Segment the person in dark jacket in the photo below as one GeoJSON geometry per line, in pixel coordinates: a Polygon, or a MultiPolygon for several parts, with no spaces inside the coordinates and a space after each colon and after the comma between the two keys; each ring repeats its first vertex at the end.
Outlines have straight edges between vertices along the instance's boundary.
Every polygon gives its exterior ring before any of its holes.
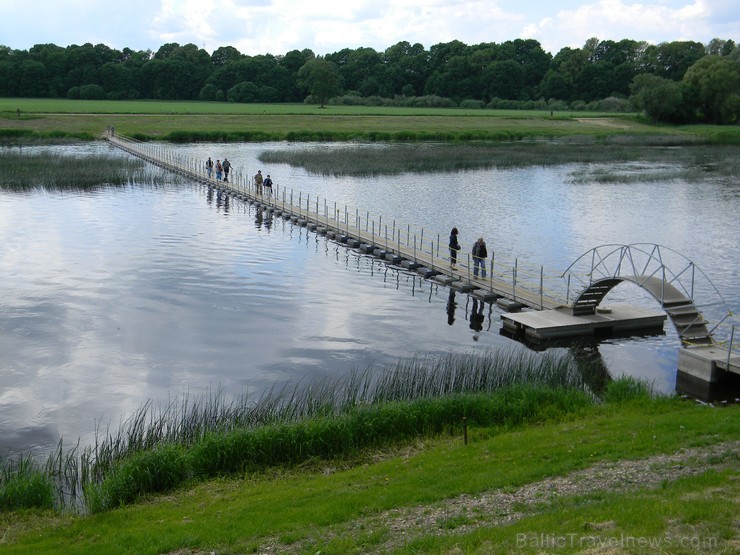
{"type": "Polygon", "coordinates": [[[479,266],[481,270],[482,278],[486,279],[486,268],[487,248],[484,239],[480,237],[473,246],[472,251],[474,266],[474,277],[477,278],[479,273],[479,266]]]}
{"type": "Polygon", "coordinates": [[[457,261],[457,254],[461,247],[458,241],[458,229],[455,227],[453,227],[450,236],[449,240],[450,258],[450,265],[452,269],[454,269],[457,261]]]}

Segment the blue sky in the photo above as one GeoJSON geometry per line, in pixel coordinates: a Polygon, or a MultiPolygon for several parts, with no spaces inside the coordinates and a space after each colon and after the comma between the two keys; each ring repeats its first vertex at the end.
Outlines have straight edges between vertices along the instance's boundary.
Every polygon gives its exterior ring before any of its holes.
{"type": "Polygon", "coordinates": [[[693,40],[705,43],[716,37],[740,42],[740,0],[645,0],[638,2],[621,0],[222,0],[0,0],[0,44],[16,49],[28,49],[36,44],[53,43],[59,46],[100,42],[116,49],[156,50],[165,43],[194,44],[211,52],[221,46],[232,46],[245,54],[284,54],[291,50],[308,48],[320,55],[347,48],[370,47],[382,51],[400,41],[422,44],[427,49],[434,44],[456,40],[471,44],[529,38],[538,40],[544,49],[554,55],[563,47],[581,47],[590,36],[605,40],[635,39],[655,43],[678,40],[693,40]]]}

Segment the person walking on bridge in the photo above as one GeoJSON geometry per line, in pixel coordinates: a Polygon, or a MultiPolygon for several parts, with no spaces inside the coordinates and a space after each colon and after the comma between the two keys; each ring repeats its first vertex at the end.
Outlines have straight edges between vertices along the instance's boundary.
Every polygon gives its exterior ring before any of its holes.
{"type": "Polygon", "coordinates": [[[231,168],[231,163],[227,160],[229,159],[225,158],[222,164],[224,173],[224,182],[228,182],[229,173],[231,168]]]}
{"type": "Polygon", "coordinates": [[[457,252],[461,249],[460,245],[458,241],[458,229],[455,227],[453,227],[450,236],[449,240],[450,258],[450,265],[452,269],[454,269],[457,261],[457,252]]]}
{"type": "Polygon", "coordinates": [[[257,173],[254,177],[254,181],[256,192],[259,195],[263,194],[262,193],[263,177],[260,170],[259,169],[257,173]]]}
{"type": "Polygon", "coordinates": [[[212,177],[212,173],[214,165],[213,161],[212,160],[210,156],[205,163],[207,173],[207,177],[210,179],[212,177]]]}
{"type": "Polygon", "coordinates": [[[216,165],[216,177],[217,181],[221,181],[222,179],[223,166],[220,160],[217,160],[216,165]]]}
{"type": "Polygon", "coordinates": [[[264,180],[263,183],[264,188],[267,195],[270,196],[272,195],[272,187],[273,183],[271,178],[269,174],[268,174],[264,180]]]}
{"type": "Polygon", "coordinates": [[[482,236],[473,245],[472,251],[474,266],[474,277],[478,279],[479,266],[484,280],[486,277],[486,265],[487,251],[486,244],[482,236]]]}

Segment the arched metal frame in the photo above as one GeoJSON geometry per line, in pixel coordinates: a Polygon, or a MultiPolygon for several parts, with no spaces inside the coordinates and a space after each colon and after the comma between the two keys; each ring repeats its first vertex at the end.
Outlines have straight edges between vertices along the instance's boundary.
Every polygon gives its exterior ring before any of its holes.
{"type": "Polygon", "coordinates": [[[655,244],[638,243],[634,244],[607,244],[593,248],[576,259],[562,275],[568,282],[568,298],[569,304],[574,281],[578,291],[573,298],[572,307],[574,314],[592,314],[607,294],[621,282],[631,282],[642,288],[658,301],[671,319],[684,344],[713,344],[713,333],[731,314],[721,294],[707,276],[695,263],[673,249],[655,244]],[[711,329],[700,308],[721,305],[724,315],[711,329]]]}

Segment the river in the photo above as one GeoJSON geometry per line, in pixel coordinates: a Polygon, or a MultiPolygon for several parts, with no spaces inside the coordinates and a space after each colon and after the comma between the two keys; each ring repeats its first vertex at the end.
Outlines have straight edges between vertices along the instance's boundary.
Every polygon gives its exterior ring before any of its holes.
{"type": "MultiPolygon", "coordinates": [[[[163,180],[86,191],[0,191],[0,456],[21,451],[44,452],[63,440],[91,442],[96,429],[115,428],[148,400],[163,406],[173,399],[221,390],[229,394],[258,394],[276,383],[293,382],[391,364],[400,357],[486,349],[523,349],[527,348],[499,334],[501,309],[487,306],[482,330],[470,324],[471,299],[393,267],[278,218],[267,218],[245,202],[226,198],[202,185],[167,176],[163,180]]],[[[172,147],[186,157],[230,159],[236,174],[270,173],[279,187],[382,214],[384,221],[424,228],[428,238],[445,240],[451,226],[457,226],[465,253],[480,235],[486,239],[489,252],[558,274],[590,248],[605,244],[655,243],[682,253],[707,274],[734,313],[740,311],[740,287],[738,278],[740,182],[711,176],[692,182],[675,179],[605,183],[587,178],[602,171],[631,173],[656,169],[633,163],[552,166],[374,177],[316,176],[286,165],[264,167],[257,158],[265,148],[339,148],[343,145],[278,144],[198,144],[172,147]]],[[[612,376],[626,374],[649,379],[660,392],[675,389],[678,339],[668,320],[661,336],[604,340],[597,351],[612,376]]],[[[124,156],[107,145],[98,143],[43,148],[78,156],[103,153],[124,156]]],[[[636,286],[619,285],[610,296],[659,309],[656,302],[636,286]]],[[[355,148],[393,148],[388,145],[368,145],[355,148]]]]}

